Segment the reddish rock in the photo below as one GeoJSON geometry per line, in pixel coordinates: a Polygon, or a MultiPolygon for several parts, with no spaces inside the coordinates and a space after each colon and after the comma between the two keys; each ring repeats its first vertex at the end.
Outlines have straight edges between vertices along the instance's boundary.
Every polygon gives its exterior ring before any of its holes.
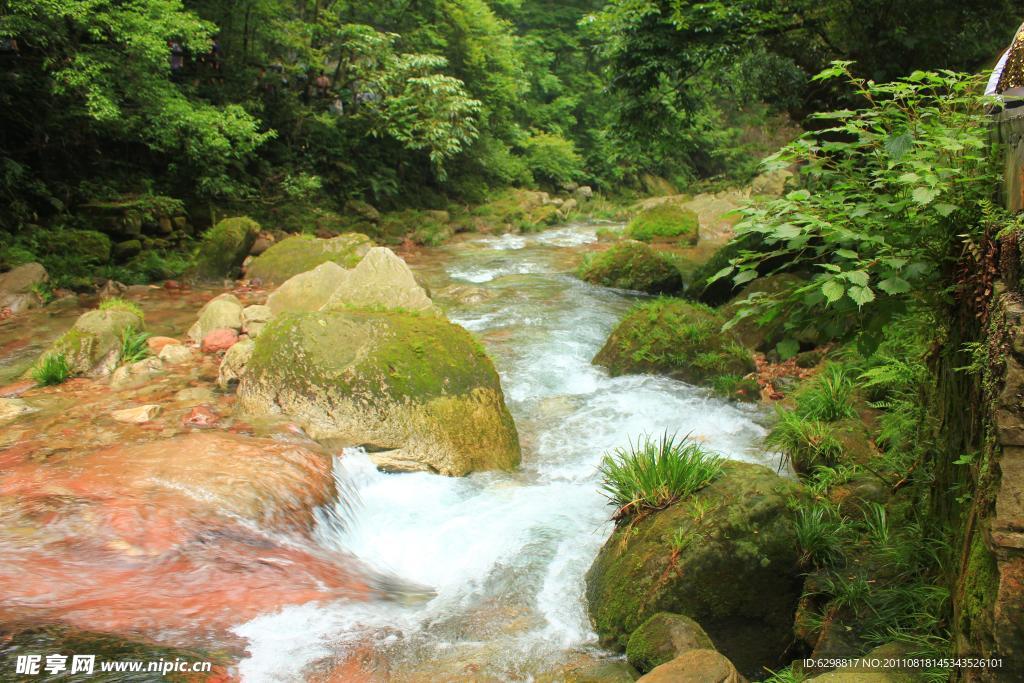
{"type": "Polygon", "coordinates": [[[0,621],[58,619],[72,627],[117,634],[146,635],[176,633],[191,641],[226,635],[231,626],[291,604],[340,598],[369,599],[376,594],[368,585],[368,573],[354,558],[318,547],[311,537],[315,509],[335,496],[330,456],[316,447],[214,432],[197,432],[168,439],[143,443],[124,443],[93,452],[18,464],[0,471],[0,621]]]}
{"type": "Polygon", "coordinates": [[[220,416],[209,407],[205,405],[200,405],[193,408],[183,420],[183,425],[188,427],[207,428],[212,426],[219,422],[220,416]]]}
{"type": "Polygon", "coordinates": [[[228,328],[219,328],[211,331],[202,339],[201,350],[206,353],[212,353],[221,351],[225,351],[238,342],[238,334],[236,330],[228,328]]]}
{"type": "Polygon", "coordinates": [[[182,288],[180,283],[175,280],[168,280],[164,282],[164,288],[168,290],[179,290],[182,288]]]}
{"type": "Polygon", "coordinates": [[[165,346],[177,344],[182,344],[178,339],[162,336],[155,336],[147,339],[147,344],[150,351],[153,355],[158,355],[165,346]]]}
{"type": "Polygon", "coordinates": [[[31,380],[25,380],[21,381],[18,381],[0,388],[0,398],[13,398],[21,396],[24,393],[35,386],[35,382],[31,380]]]}

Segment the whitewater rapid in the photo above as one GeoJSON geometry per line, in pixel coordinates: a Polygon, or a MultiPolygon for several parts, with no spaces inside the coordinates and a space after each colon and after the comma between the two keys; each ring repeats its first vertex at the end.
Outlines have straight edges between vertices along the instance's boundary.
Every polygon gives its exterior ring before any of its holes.
{"type": "Polygon", "coordinates": [[[472,670],[474,679],[529,680],[583,655],[602,656],[586,614],[583,577],[611,529],[609,507],[599,491],[597,468],[603,454],[644,432],[690,434],[729,458],[766,463],[759,446],[764,434],[756,408],[717,400],[704,390],[653,375],[612,378],[589,362],[635,299],[634,295],[587,285],[565,271],[568,251],[596,240],[594,225],[575,225],[532,236],[483,237],[445,248],[442,260],[422,272],[434,285],[459,284],[484,288],[493,297],[482,303],[450,306],[448,316],[479,336],[494,359],[523,445],[522,467],[514,473],[481,473],[458,479],[428,474],[385,474],[377,471],[362,451],[349,450],[336,459],[336,475],[346,495],[345,526],[322,525],[320,543],[352,553],[370,566],[436,591],[429,600],[358,603],[343,601],[295,606],[238,626],[234,632],[248,640],[250,656],[240,664],[245,682],[298,681],[326,662],[342,660],[352,648],[368,649],[387,663],[395,679],[450,680],[472,670]]]}

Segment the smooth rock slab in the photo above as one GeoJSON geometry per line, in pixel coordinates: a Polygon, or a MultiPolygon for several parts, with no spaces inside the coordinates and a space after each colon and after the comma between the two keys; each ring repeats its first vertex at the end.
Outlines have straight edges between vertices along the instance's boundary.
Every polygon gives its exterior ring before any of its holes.
{"type": "Polygon", "coordinates": [[[114,411],[110,414],[116,421],[133,424],[142,424],[150,421],[159,416],[162,411],[161,406],[156,404],[147,404],[142,406],[114,411]]]}
{"type": "Polygon", "coordinates": [[[166,363],[174,365],[184,363],[190,361],[193,356],[193,350],[189,347],[179,343],[165,346],[159,353],[159,358],[166,363]]]}
{"type": "Polygon", "coordinates": [[[8,423],[27,413],[34,412],[36,409],[25,401],[18,398],[0,398],[0,424],[8,423]]]}

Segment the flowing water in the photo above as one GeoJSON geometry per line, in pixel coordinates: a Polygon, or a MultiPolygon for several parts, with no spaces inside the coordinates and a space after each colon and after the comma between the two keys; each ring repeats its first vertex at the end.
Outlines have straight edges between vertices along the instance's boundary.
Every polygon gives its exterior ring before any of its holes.
{"type": "Polygon", "coordinates": [[[705,390],[653,375],[612,378],[589,362],[635,299],[634,295],[591,286],[570,275],[580,251],[596,241],[594,225],[575,225],[532,236],[475,237],[435,252],[416,266],[452,319],[477,334],[494,358],[523,444],[523,465],[515,473],[482,473],[459,479],[423,474],[378,473],[361,451],[346,451],[334,464],[347,504],[337,511],[347,524],[322,524],[318,530],[320,544],[354,554],[370,566],[435,591],[429,598],[379,602],[335,601],[292,606],[237,626],[234,632],[249,641],[249,656],[240,666],[244,681],[293,681],[358,656],[370,670],[387,670],[394,680],[529,680],[577,661],[603,657],[585,612],[584,575],[610,531],[610,507],[599,492],[598,465],[603,453],[645,433],[688,433],[731,459],[763,461],[758,408],[715,400],[705,390]]]}

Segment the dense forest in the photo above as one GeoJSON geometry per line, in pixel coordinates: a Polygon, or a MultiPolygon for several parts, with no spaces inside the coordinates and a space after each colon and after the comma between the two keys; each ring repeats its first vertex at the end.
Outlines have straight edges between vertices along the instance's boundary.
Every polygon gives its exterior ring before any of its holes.
{"type": "MultiPolygon", "coordinates": [[[[773,132],[845,97],[842,91],[809,79],[835,59],[854,59],[858,75],[881,82],[921,69],[974,70],[994,60],[1015,20],[1012,3],[993,0],[978,3],[870,2],[538,2],[324,2],[12,2],[0,14],[2,93],[0,128],[2,262],[9,266],[29,258],[67,257],[64,229],[94,229],[84,205],[132,201],[144,215],[182,202],[200,227],[209,222],[211,209],[293,213],[311,204],[318,210],[344,213],[348,200],[365,200],[380,208],[445,208],[450,203],[480,203],[502,188],[590,184],[611,195],[645,191],[644,179],[664,178],[683,190],[702,182],[748,179],[779,137],[773,132]]],[[[156,254],[127,265],[121,279],[144,277],[156,254]]],[[[308,215],[295,217],[294,225],[311,224],[308,215]]]]}
{"type": "Polygon", "coordinates": [[[175,679],[223,681],[529,680],[603,683],[685,681],[1012,681],[1024,679],[1024,308],[1024,107],[1024,17],[1010,0],[720,0],[0,0],[0,661],[0,675],[38,673],[49,652],[205,664],[212,677],[175,679]]]}

